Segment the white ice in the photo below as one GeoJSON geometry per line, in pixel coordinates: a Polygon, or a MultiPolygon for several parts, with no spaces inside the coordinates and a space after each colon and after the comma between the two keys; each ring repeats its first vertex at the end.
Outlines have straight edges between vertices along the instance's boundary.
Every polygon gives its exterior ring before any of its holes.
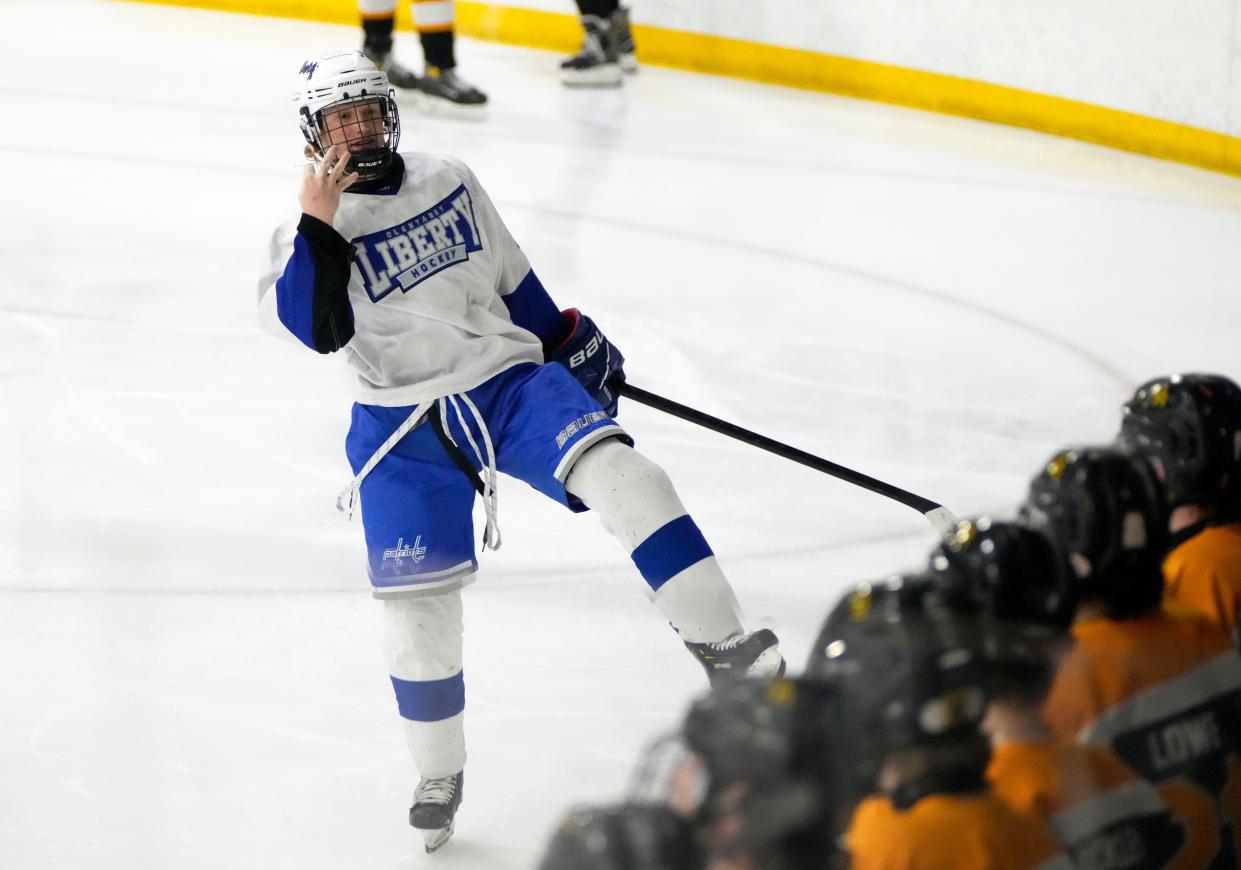
{"type": "MultiPolygon", "coordinates": [[[[454,844],[429,859],[404,817],[414,778],[381,657],[379,606],[368,596],[360,527],[337,518],[333,497],[349,476],[342,448],[350,407],[342,364],[259,334],[254,319],[254,280],[271,227],[296,211],[300,140],[286,95],[303,57],[359,44],[357,28],[119,3],[6,1],[0,11],[0,252],[0,868],[530,868],[568,803],[617,799],[645,740],[672,726],[705,680],[646,599],[635,569],[590,515],[573,516],[513,480],[499,494],[505,548],[482,558],[482,579],[466,593],[469,779],[454,844]]],[[[1240,372],[1241,180],[1039,134],[810,93],[648,67],[616,93],[562,90],[555,54],[462,40],[461,71],[489,90],[494,108],[481,124],[404,114],[404,147],[461,154],[476,170],[556,300],[588,311],[626,353],[631,381],[940,501],[960,515],[1011,510],[1038,465],[1060,445],[1109,439],[1120,403],[1141,379],[1178,368],[1240,372]]],[[[920,566],[934,538],[929,524],[908,508],[630,403],[620,417],[647,453],[665,466],[732,577],[752,625],[773,625],[799,668],[821,619],[845,585],[920,566]]],[[[417,64],[416,37],[400,34],[397,52],[417,64]]]]}

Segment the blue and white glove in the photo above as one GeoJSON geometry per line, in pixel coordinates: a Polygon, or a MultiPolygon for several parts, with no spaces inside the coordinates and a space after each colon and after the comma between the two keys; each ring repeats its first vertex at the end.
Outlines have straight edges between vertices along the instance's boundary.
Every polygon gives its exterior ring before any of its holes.
{"type": "Polygon", "coordinates": [[[618,410],[619,389],[625,378],[623,370],[624,357],[614,345],[605,337],[592,320],[576,309],[570,309],[561,313],[571,328],[564,341],[549,354],[549,359],[564,366],[610,416],[615,417],[618,410]]]}

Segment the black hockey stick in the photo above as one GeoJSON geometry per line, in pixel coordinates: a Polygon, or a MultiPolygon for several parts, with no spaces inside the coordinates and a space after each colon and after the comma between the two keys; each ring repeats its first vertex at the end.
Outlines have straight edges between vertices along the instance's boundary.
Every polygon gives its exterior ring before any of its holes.
{"type": "Polygon", "coordinates": [[[620,394],[634,401],[696,424],[809,467],[900,503],[918,511],[946,538],[956,533],[958,522],[953,513],[941,504],[890,484],[769,438],[624,382],[620,387],[620,394]]]}

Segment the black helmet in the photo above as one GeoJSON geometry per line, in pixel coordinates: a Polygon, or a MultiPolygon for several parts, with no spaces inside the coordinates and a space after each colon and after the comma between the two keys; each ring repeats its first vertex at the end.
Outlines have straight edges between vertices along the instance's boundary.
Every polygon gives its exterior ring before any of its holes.
{"type": "Polygon", "coordinates": [[[807,676],[829,676],[834,678],[859,666],[854,658],[843,659],[828,649],[844,636],[856,632],[861,625],[871,626],[877,622],[900,622],[906,613],[922,609],[925,599],[938,589],[929,573],[892,576],[886,580],[860,583],[838,600],[826,617],[811,651],[805,670],[807,676]]]}
{"type": "Polygon", "coordinates": [[[760,869],[824,868],[836,849],[835,836],[843,832],[860,791],[841,762],[848,749],[838,738],[841,718],[840,693],[833,684],[804,677],[769,681],[746,680],[719,686],[693,703],[681,730],[686,745],[701,757],[707,774],[707,794],[697,822],[710,831],[721,818],[743,818],[742,830],[719,843],[711,836],[713,854],[745,857],[760,869]]]}
{"type": "Polygon", "coordinates": [[[1136,615],[1159,604],[1162,594],[1161,563],[1168,547],[1167,508],[1153,470],[1144,459],[1110,447],[1083,447],[1064,450],[1052,457],[1031,484],[1028,499],[1021,509],[1022,520],[1048,536],[1067,561],[1081,600],[1104,601],[1109,617],[1118,618],[1136,615]]]}
{"type": "Polygon", "coordinates": [[[691,826],[664,806],[644,804],[622,804],[613,806],[579,806],[570,810],[553,836],[539,866],[540,870],[697,870],[706,862],[695,841],[691,826]]]}
{"type": "Polygon", "coordinates": [[[937,597],[957,612],[975,612],[993,620],[1027,623],[1062,629],[1070,625],[1076,606],[1076,589],[1068,574],[1066,560],[1056,550],[1051,539],[1044,533],[1019,523],[993,521],[986,517],[960,523],[957,532],[934,551],[929,559],[929,571],[937,597]]]}
{"type": "Polygon", "coordinates": [[[798,693],[795,683],[786,678],[772,681],[742,680],[721,685],[693,702],[682,726],[682,735],[686,745],[703,759],[713,789],[740,781],[754,783],[787,776],[792,752],[794,704],[798,693]]]}
{"type": "Polygon", "coordinates": [[[877,760],[890,751],[974,737],[986,707],[987,693],[981,634],[975,619],[963,619],[939,605],[935,580],[926,573],[896,577],[879,584],[860,584],[833,609],[820,633],[807,666],[807,676],[838,681],[852,732],[877,760]]]}
{"type": "Polygon", "coordinates": [[[1045,534],[1018,523],[997,522],[982,518],[961,523],[957,532],[931,554],[929,570],[939,588],[936,593],[946,606],[963,615],[975,614],[982,631],[992,693],[997,697],[1017,695],[1039,704],[1049,687],[1068,642],[1067,630],[1078,604],[1076,583],[1070,578],[1068,562],[1045,534]]]}
{"type": "Polygon", "coordinates": [[[839,684],[841,714],[834,736],[850,753],[849,781],[866,786],[859,798],[875,789],[885,761],[910,751],[922,756],[927,767],[917,777],[888,787],[888,797],[899,807],[907,807],[927,794],[982,789],[990,744],[978,730],[990,699],[989,676],[978,615],[955,613],[942,602],[933,577],[921,574],[897,577],[883,583],[858,585],[829,615],[812,652],[806,674],[839,684]]]}
{"type": "Polygon", "coordinates": [[[1194,503],[1218,504],[1222,500],[1234,504],[1241,493],[1241,386],[1221,375],[1191,373],[1161,377],[1143,384],[1124,406],[1118,443],[1126,449],[1145,454],[1156,463],[1170,506],[1194,503]]]}

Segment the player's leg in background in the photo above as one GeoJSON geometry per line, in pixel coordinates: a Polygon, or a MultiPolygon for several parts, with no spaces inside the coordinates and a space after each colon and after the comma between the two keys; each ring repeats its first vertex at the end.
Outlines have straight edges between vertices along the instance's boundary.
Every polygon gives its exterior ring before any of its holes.
{"type": "Polygon", "coordinates": [[[617,438],[608,438],[586,449],[572,467],[565,482],[566,490],[596,513],[608,531],[622,543],[652,591],[655,604],[713,679],[747,673],[754,676],[774,676],[783,671],[783,662],[777,650],[775,636],[768,629],[746,635],[738,617],[734,593],[706,539],[685,508],[667,474],[659,466],[617,438]]]}
{"type": "Polygon", "coordinates": [[[395,12],[397,0],[358,0],[364,34],[363,54],[387,74],[390,83],[395,87],[410,89],[418,87],[418,77],[406,67],[393,58],[393,32],[395,24],[395,12]]]}
{"type": "Polygon", "coordinates": [[[426,68],[425,75],[420,79],[419,88],[430,100],[446,105],[469,108],[480,108],[486,105],[487,97],[480,89],[461,78],[456,69],[455,44],[455,5],[453,0],[412,0],[412,15],[421,40],[426,68]]]}
{"type": "Polygon", "coordinates": [[[634,42],[630,28],[629,9],[620,5],[619,0],[577,0],[584,32],[583,43],[578,53],[561,61],[562,79],[567,86],[586,87],[616,87],[623,82],[623,73],[637,72],[634,42]]]}
{"type": "Polygon", "coordinates": [[[630,9],[617,3],[615,9],[610,13],[609,18],[611,35],[617,46],[621,70],[627,74],[635,74],[638,70],[635,42],[631,32],[630,9]]]}

